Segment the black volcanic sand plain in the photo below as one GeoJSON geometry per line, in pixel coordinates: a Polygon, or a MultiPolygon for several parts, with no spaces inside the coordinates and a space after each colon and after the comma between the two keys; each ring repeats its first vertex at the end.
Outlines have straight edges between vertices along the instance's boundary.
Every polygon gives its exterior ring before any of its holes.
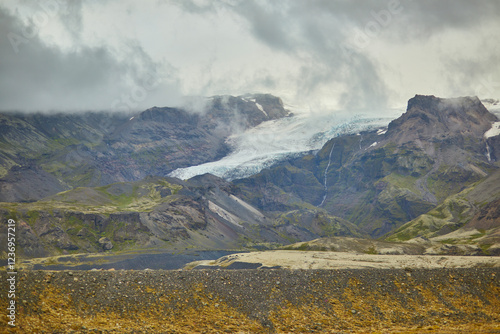
{"type": "MultiPolygon", "coordinates": [[[[420,269],[298,270],[271,269],[251,270],[189,270],[173,271],[155,270],[129,271],[121,270],[63,271],[19,271],[17,285],[17,327],[11,332],[18,333],[423,333],[500,333],[500,268],[467,268],[463,269],[420,269]]],[[[5,289],[0,289],[1,310],[6,310],[7,297],[5,289]]],[[[7,331],[6,317],[2,316],[0,331],[7,331]]],[[[6,283],[6,272],[0,272],[0,280],[6,283]]]]}

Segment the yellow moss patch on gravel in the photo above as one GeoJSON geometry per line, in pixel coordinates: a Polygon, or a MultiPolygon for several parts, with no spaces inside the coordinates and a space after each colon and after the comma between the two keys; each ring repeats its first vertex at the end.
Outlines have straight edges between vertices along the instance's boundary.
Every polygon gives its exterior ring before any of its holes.
{"type": "MultiPolygon", "coordinates": [[[[335,270],[328,271],[302,270],[270,270],[160,271],[20,272],[18,276],[17,323],[14,333],[168,333],[311,333],[315,332],[386,333],[454,333],[458,331],[474,333],[500,331],[500,286],[497,278],[500,270],[493,268],[479,269],[441,270],[335,270]]],[[[0,291],[0,307],[5,310],[7,298],[4,292],[0,291]]],[[[0,320],[0,333],[7,327],[4,316],[0,320]]]]}

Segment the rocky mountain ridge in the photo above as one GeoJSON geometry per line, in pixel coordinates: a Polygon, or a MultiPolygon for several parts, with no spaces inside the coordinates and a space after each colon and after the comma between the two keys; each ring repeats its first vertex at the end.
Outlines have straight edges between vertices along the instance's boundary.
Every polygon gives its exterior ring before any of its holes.
{"type": "MultiPolygon", "coordinates": [[[[420,249],[423,253],[495,255],[500,247],[500,218],[497,210],[500,199],[497,153],[500,149],[500,133],[493,131],[498,121],[475,97],[447,99],[418,95],[409,100],[407,111],[386,128],[338,136],[328,141],[321,150],[286,160],[253,176],[231,182],[207,174],[184,181],[163,176],[176,166],[214,159],[227,149],[225,139],[234,129],[254,126],[267,119],[284,118],[287,114],[280,99],[266,95],[235,97],[214,97],[203,114],[198,114],[175,108],[152,108],[134,116],[118,116],[108,124],[97,114],[62,117],[50,116],[1,116],[0,123],[7,127],[1,138],[2,178],[0,182],[1,195],[0,216],[18,220],[23,242],[19,251],[29,257],[77,253],[153,249],[242,249],[274,247],[326,237],[388,238],[390,242],[412,243],[417,246],[397,246],[403,249],[420,249]],[[35,199],[40,200],[28,203],[15,203],[35,199]],[[40,187],[40,191],[31,190],[33,186],[40,187]],[[147,174],[158,175],[144,178],[147,174]]],[[[0,238],[6,237],[3,228],[0,238]]]]}
{"type": "MultiPolygon", "coordinates": [[[[150,177],[141,181],[116,183],[101,187],[81,187],[30,203],[0,203],[0,218],[13,219],[18,223],[19,255],[23,257],[40,257],[64,254],[89,253],[151,249],[171,249],[177,251],[188,249],[246,249],[254,247],[266,248],[299,240],[309,240],[323,236],[363,236],[353,224],[325,213],[312,210],[286,212],[278,217],[261,212],[240,198],[239,189],[232,184],[217,177],[208,174],[183,181],[173,178],[150,177]]],[[[6,239],[6,226],[0,226],[0,239],[6,239]]]]}
{"type": "Polygon", "coordinates": [[[491,151],[500,149],[491,136],[485,139],[484,135],[498,119],[495,115],[488,112],[477,98],[440,99],[433,96],[417,96],[409,101],[407,112],[389,124],[389,128],[332,138],[317,154],[312,153],[297,159],[293,159],[246,179],[236,180],[235,184],[242,188],[246,200],[262,210],[288,210],[304,203],[321,207],[331,214],[352,222],[373,237],[380,237],[430,210],[450,196],[483,179],[498,169],[498,162],[487,155],[487,139],[493,147],[491,151]]]}
{"type": "Polygon", "coordinates": [[[115,182],[138,181],[149,175],[167,176],[174,169],[216,160],[227,154],[231,147],[225,141],[231,134],[256,125],[264,121],[284,117],[289,114],[280,98],[265,94],[254,94],[239,97],[217,96],[201,101],[201,106],[191,109],[153,107],[136,115],[101,112],[91,112],[80,114],[32,114],[6,113],[0,114],[0,201],[12,202],[37,200],[64,190],[80,186],[102,186],[115,182]]]}
{"type": "MultiPolygon", "coordinates": [[[[477,97],[468,97],[443,99],[433,96],[417,95],[408,101],[407,112],[400,117],[389,124],[387,133],[385,134],[386,140],[394,142],[400,145],[409,142],[421,141],[422,144],[432,140],[437,141],[447,141],[457,138],[469,137],[476,138],[481,138],[486,131],[490,129],[493,122],[498,121],[497,117],[488,111],[477,97]]],[[[435,151],[428,151],[429,154],[436,153],[435,151]]]]}
{"type": "Polygon", "coordinates": [[[387,238],[388,241],[405,242],[421,245],[425,248],[460,253],[460,252],[481,254],[483,250],[489,255],[500,255],[500,214],[499,210],[500,198],[500,171],[497,170],[483,180],[468,187],[464,190],[449,197],[430,211],[410,221],[389,234],[387,238]],[[466,252],[463,245],[470,245],[466,252]]]}

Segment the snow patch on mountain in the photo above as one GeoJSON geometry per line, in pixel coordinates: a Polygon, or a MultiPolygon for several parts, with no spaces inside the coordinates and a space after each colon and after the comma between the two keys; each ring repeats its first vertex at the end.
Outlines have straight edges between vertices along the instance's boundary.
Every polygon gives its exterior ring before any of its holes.
{"type": "Polygon", "coordinates": [[[256,105],[259,110],[262,111],[263,115],[264,114],[267,118],[268,116],[267,112],[263,109],[262,105],[258,104],[260,103],[255,102],[256,105]]]}
{"type": "Polygon", "coordinates": [[[488,138],[500,135],[500,122],[497,122],[493,123],[491,128],[484,134],[484,138],[488,138]]]}

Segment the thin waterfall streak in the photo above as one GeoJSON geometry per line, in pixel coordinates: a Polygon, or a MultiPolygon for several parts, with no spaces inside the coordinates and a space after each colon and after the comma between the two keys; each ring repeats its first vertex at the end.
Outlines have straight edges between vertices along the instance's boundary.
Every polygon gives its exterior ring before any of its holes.
{"type": "Polygon", "coordinates": [[[333,152],[334,146],[335,148],[335,143],[333,143],[329,156],[329,160],[327,165],[325,169],[324,176],[324,191],[325,191],[321,204],[318,206],[322,206],[324,203],[327,197],[327,176],[328,170],[330,166],[331,162],[331,157],[333,152]]]}

